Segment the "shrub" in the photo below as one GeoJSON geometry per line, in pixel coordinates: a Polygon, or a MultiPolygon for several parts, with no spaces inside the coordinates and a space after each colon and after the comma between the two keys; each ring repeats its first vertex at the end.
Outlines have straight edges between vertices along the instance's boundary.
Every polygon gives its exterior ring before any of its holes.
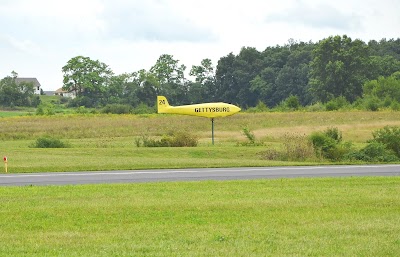
{"type": "Polygon", "coordinates": [[[309,159],[313,157],[313,149],[312,145],[305,135],[290,134],[288,133],[284,135],[284,151],[283,155],[284,159],[294,161],[303,161],[309,159]]]}
{"type": "Polygon", "coordinates": [[[335,102],[330,101],[326,103],[325,107],[327,111],[331,111],[338,110],[339,108],[335,102]]]}
{"type": "Polygon", "coordinates": [[[61,104],[65,104],[69,102],[68,101],[70,100],[70,98],[64,97],[60,97],[60,102],[61,104]]]}
{"type": "Polygon", "coordinates": [[[386,149],[388,149],[392,150],[397,157],[400,157],[400,128],[395,126],[386,126],[383,128],[373,132],[373,140],[369,141],[371,142],[376,142],[384,144],[386,147],[386,149]]]}
{"type": "Polygon", "coordinates": [[[140,103],[138,106],[133,109],[133,113],[136,114],[149,114],[154,113],[156,112],[154,107],[150,107],[143,103],[140,103]]]}
{"type": "Polygon", "coordinates": [[[380,106],[380,102],[379,98],[375,97],[369,97],[365,99],[365,109],[371,111],[378,111],[380,106]]]}
{"type": "Polygon", "coordinates": [[[284,140],[283,146],[283,150],[268,149],[260,153],[262,159],[272,160],[295,161],[302,161],[306,160],[315,159],[312,145],[308,139],[305,135],[301,135],[286,133],[283,138],[284,140]]]}
{"type": "Polygon", "coordinates": [[[325,106],[326,110],[329,111],[338,110],[345,107],[349,105],[349,103],[346,99],[345,97],[341,96],[338,97],[333,99],[327,102],[325,106]]]}
{"type": "Polygon", "coordinates": [[[337,130],[339,129],[335,127],[331,127],[327,129],[324,132],[327,136],[333,139],[338,143],[340,143],[342,140],[342,135],[341,131],[337,130]]]}
{"type": "Polygon", "coordinates": [[[387,149],[385,144],[378,142],[370,142],[367,146],[360,150],[360,151],[349,154],[348,158],[353,159],[360,160],[370,162],[390,162],[397,161],[398,157],[396,156],[392,150],[387,149]]]}
{"type": "Polygon", "coordinates": [[[398,111],[400,110],[400,106],[399,102],[395,101],[392,101],[391,106],[390,104],[390,108],[394,111],[398,111]]]}
{"type": "Polygon", "coordinates": [[[285,102],[285,106],[290,109],[297,110],[298,110],[300,106],[300,102],[297,96],[295,95],[291,95],[287,98],[286,98],[284,102],[285,102]]]}
{"type": "Polygon", "coordinates": [[[392,102],[392,99],[389,97],[385,97],[385,98],[382,103],[383,107],[387,107],[386,108],[391,106],[392,102]]]}
{"type": "Polygon", "coordinates": [[[170,142],[170,146],[175,147],[193,147],[197,146],[198,142],[198,139],[195,137],[187,133],[181,132],[174,134],[170,139],[169,137],[170,142]]]}
{"type": "MultiPolygon", "coordinates": [[[[197,138],[187,133],[182,132],[178,132],[171,135],[164,135],[160,140],[152,139],[146,136],[142,136],[143,146],[148,147],[193,147],[197,146],[198,142],[197,138]]],[[[140,147],[140,143],[137,142],[139,141],[135,141],[136,145],[140,147]]]]}
{"type": "Polygon", "coordinates": [[[319,157],[323,157],[330,160],[334,161],[338,161],[344,159],[346,155],[350,153],[352,147],[351,143],[341,143],[342,139],[342,134],[336,127],[332,127],[327,129],[323,132],[315,132],[311,134],[309,138],[314,148],[315,154],[319,157]]]}
{"type": "Polygon", "coordinates": [[[335,151],[337,143],[334,139],[322,132],[313,132],[309,137],[314,149],[315,153],[318,157],[323,157],[328,159],[332,159],[333,155],[334,150],[335,151]]]}
{"type": "Polygon", "coordinates": [[[268,111],[268,107],[267,106],[264,102],[260,101],[259,101],[257,105],[258,106],[252,107],[247,109],[246,112],[253,113],[266,112],[268,111]]]}
{"type": "Polygon", "coordinates": [[[329,159],[335,161],[340,161],[346,159],[349,154],[350,153],[354,151],[353,148],[353,144],[350,142],[346,142],[344,143],[340,143],[335,146],[329,153],[329,159]]]}
{"type": "Polygon", "coordinates": [[[84,106],[79,106],[79,107],[75,109],[75,112],[78,114],[84,114],[88,113],[88,109],[84,106]]]}
{"type": "Polygon", "coordinates": [[[53,104],[49,103],[40,103],[37,108],[36,111],[36,115],[54,115],[55,113],[55,108],[53,104]]]}
{"type": "Polygon", "coordinates": [[[314,112],[324,111],[325,110],[324,106],[321,102],[317,102],[312,105],[310,105],[307,107],[307,111],[314,112]]]}
{"type": "Polygon", "coordinates": [[[36,148],[66,148],[70,146],[68,144],[63,142],[59,139],[54,138],[50,137],[39,137],[31,147],[36,148]]]}

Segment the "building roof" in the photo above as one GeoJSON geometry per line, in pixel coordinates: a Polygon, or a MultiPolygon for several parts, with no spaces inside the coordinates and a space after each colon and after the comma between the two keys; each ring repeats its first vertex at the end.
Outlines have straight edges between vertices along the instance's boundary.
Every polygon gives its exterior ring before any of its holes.
{"type": "Polygon", "coordinates": [[[34,83],[32,84],[36,87],[41,87],[41,85],[37,79],[38,78],[15,78],[16,83],[26,82],[29,83],[34,83]]]}
{"type": "Polygon", "coordinates": [[[61,88],[58,89],[54,92],[57,93],[66,93],[69,91],[64,90],[61,88]]]}
{"type": "Polygon", "coordinates": [[[43,91],[44,94],[49,96],[53,96],[55,93],[55,91],[43,91]]]}

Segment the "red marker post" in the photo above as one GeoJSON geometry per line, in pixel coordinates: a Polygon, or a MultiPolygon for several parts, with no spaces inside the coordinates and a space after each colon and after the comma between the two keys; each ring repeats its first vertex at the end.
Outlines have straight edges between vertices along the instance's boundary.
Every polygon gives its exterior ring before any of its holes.
{"type": "Polygon", "coordinates": [[[4,156],[3,161],[4,159],[5,171],[7,174],[8,172],[8,160],[6,156],[4,156]]]}

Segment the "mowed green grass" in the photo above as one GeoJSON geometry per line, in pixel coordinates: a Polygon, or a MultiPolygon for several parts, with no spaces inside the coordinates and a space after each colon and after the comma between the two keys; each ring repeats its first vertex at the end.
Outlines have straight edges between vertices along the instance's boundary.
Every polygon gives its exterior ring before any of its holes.
{"type": "Polygon", "coordinates": [[[354,177],[347,178],[286,179],[220,182],[216,181],[99,185],[0,187],[0,256],[400,256],[400,177],[354,177]]]}
{"type": "MultiPolygon", "coordinates": [[[[8,173],[45,172],[82,171],[109,170],[126,170],[170,168],[235,167],[262,166],[276,166],[318,164],[315,162],[298,162],[268,161],[261,158],[259,153],[265,149],[265,147],[250,147],[248,148],[232,146],[228,147],[217,146],[213,147],[198,147],[190,148],[186,147],[178,148],[148,148],[143,147],[139,148],[135,147],[129,148],[95,148],[81,149],[77,148],[55,149],[22,149],[10,150],[5,154],[8,158],[8,173]]],[[[4,168],[1,164],[0,170],[2,173],[4,168]]]]}
{"type": "Polygon", "coordinates": [[[27,112],[28,111],[0,111],[0,118],[12,117],[19,116],[25,116],[31,113],[27,112]]]}

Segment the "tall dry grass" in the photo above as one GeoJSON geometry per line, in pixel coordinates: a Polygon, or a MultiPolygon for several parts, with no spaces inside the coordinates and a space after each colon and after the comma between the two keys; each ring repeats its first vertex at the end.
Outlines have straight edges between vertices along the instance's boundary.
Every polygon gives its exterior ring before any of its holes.
{"type": "MultiPolygon", "coordinates": [[[[159,136],[178,131],[187,131],[200,137],[200,140],[211,137],[211,120],[206,118],[174,115],[98,115],[89,114],[84,115],[40,116],[32,116],[0,118],[0,140],[25,139],[34,139],[40,136],[49,135],[60,138],[71,138],[69,139],[108,137],[133,137],[145,134],[151,136],[159,136]]],[[[309,135],[312,131],[322,130],[332,126],[338,127],[343,133],[343,140],[353,140],[357,142],[362,142],[371,137],[371,132],[387,125],[400,125],[400,112],[360,112],[351,111],[347,112],[300,112],[278,113],[242,113],[232,116],[216,119],[214,124],[216,139],[227,140],[246,140],[241,132],[247,126],[259,140],[266,139],[273,141],[282,139],[286,133],[295,133],[309,135]]]]}

